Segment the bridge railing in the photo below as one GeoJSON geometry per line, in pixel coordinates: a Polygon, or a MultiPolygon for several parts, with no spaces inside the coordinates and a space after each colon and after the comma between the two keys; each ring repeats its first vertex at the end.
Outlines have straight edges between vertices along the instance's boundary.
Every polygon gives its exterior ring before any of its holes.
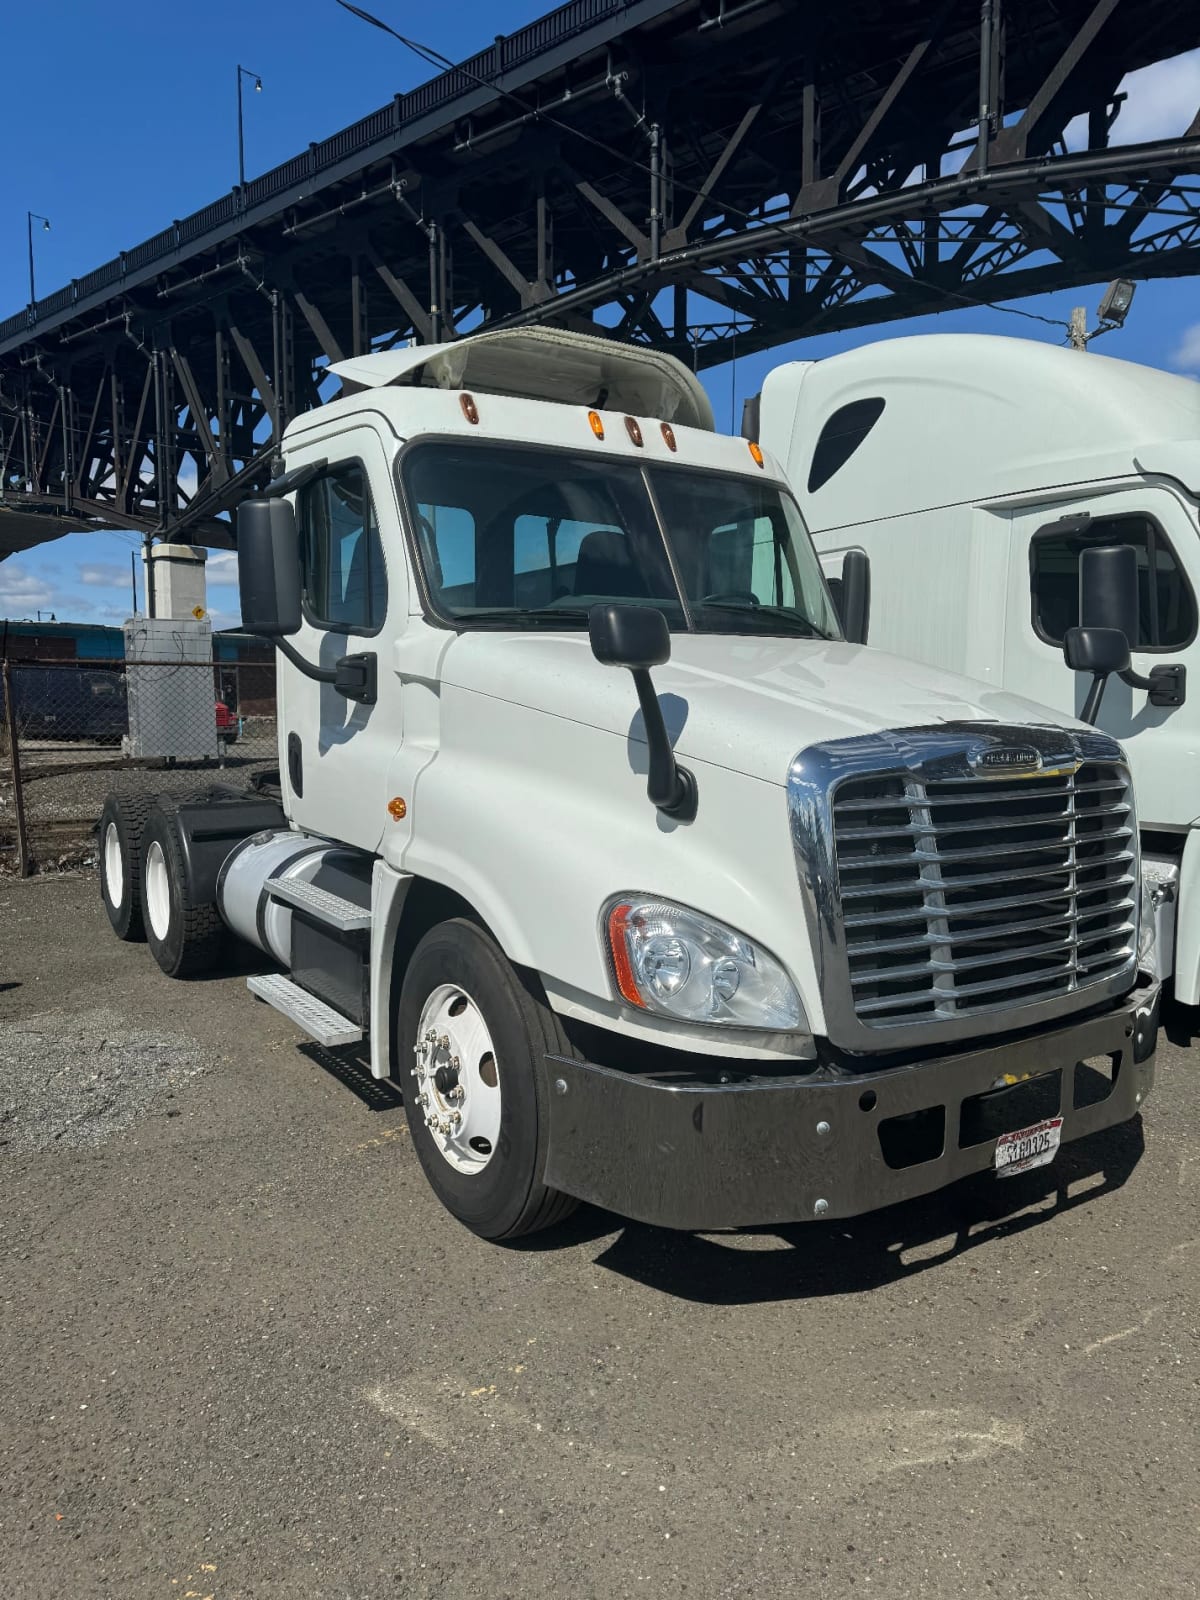
{"type": "Polygon", "coordinates": [[[264,202],[404,129],[407,125],[478,87],[480,80],[488,83],[587,28],[626,9],[632,0],[568,0],[567,4],[507,36],[499,36],[493,45],[409,92],[397,95],[392,102],[180,221],[45,298],[0,322],[0,342],[34,328],[40,319],[57,314],[235,218],[241,212],[264,202]]]}

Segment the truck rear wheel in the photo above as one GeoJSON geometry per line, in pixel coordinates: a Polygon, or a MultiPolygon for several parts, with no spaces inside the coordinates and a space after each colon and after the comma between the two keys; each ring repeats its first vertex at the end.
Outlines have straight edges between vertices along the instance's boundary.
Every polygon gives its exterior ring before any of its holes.
{"type": "Polygon", "coordinates": [[[159,966],[169,977],[189,977],[210,971],[220,963],[229,937],[214,902],[194,902],[189,892],[174,803],[160,799],[149,812],[142,838],[141,907],[146,939],[159,966]]]}
{"type": "Polygon", "coordinates": [[[454,919],[435,926],[416,946],[403,980],[397,1018],[399,1074],[408,1125],[419,1160],[437,1197],[458,1220],[486,1240],[508,1240],[551,1226],[574,1210],[578,1201],[544,1185],[547,1127],[541,1059],[547,1051],[571,1053],[556,1018],[542,998],[531,993],[491,938],[470,920],[454,919]]]}
{"type": "Polygon", "coordinates": [[[153,798],[110,792],[106,798],[99,822],[99,856],[101,896],[112,928],[121,940],[139,941],[145,938],[141,907],[140,890],[142,835],[146,819],[154,803],[153,798]]]}

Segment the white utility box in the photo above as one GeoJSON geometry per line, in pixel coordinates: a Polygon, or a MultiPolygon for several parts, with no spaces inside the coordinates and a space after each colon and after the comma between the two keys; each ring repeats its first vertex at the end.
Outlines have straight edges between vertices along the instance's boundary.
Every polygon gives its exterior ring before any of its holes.
{"type": "Polygon", "coordinates": [[[212,664],[212,635],[209,621],[133,618],[127,621],[124,629],[127,670],[129,730],[126,754],[139,759],[199,760],[219,757],[212,664]]]}

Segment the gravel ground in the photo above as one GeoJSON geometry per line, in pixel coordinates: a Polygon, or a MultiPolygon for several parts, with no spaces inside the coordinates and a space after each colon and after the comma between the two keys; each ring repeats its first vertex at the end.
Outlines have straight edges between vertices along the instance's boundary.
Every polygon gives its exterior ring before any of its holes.
{"type": "Polygon", "coordinates": [[[76,1013],[51,1011],[9,1024],[0,1035],[0,1146],[14,1152],[93,1147],[131,1126],[140,1117],[157,1109],[172,1117],[181,1113],[170,1104],[190,1078],[212,1066],[213,1054],[191,1038],[165,1031],[131,1027],[127,1017],[110,1007],[76,1013]]]}
{"type": "Polygon", "coordinates": [[[641,1596],[1056,1600],[1189,1599],[1200,1571],[1200,1329],[1200,1065],[1195,1014],[1171,1013],[1144,1118],[1065,1151],[1053,1167],[998,1183],[988,1178],[853,1222],[698,1236],[666,1234],[585,1207],[560,1233],[519,1249],[487,1246],[460,1228],[434,1202],[409,1146],[396,1094],[366,1077],[357,1059],[306,1048],[287,1020],[248,997],[242,977],[172,984],[141,949],[110,936],[92,876],[0,882],[0,1032],[40,1036],[3,1091],[38,1127],[79,1126],[39,1078],[51,1075],[75,1109],[89,1092],[65,1079],[101,1070],[86,1043],[109,1027],[132,1053],[108,1083],[128,1125],[90,1145],[0,1149],[0,1593],[4,1600],[294,1600],[624,1599],[641,1596]],[[139,1042],[169,1040],[183,1080],[172,1084],[139,1042]],[[45,1041],[47,1015],[64,1015],[60,1046],[45,1041]]]}

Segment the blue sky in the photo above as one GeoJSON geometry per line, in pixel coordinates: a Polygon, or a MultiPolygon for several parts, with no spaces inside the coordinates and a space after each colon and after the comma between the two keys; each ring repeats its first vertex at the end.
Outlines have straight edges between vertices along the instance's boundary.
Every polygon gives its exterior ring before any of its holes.
{"type": "MultiPolygon", "coordinates": [[[[48,215],[52,229],[34,234],[38,294],[46,294],[213,199],[237,180],[235,73],[239,62],[263,76],[261,95],[247,83],[245,137],[248,176],[267,169],[430,76],[429,67],[325,0],[211,0],[199,11],[151,0],[127,0],[118,9],[98,0],[42,0],[41,5],[10,8],[5,20],[5,122],[25,132],[19,159],[10,163],[0,224],[0,318],[27,302],[26,210],[48,215]]],[[[131,534],[97,533],[72,536],[0,563],[0,616],[34,616],[38,610],[83,621],[119,621],[128,613],[131,534]]],[[[739,423],[742,397],[757,391],[767,370],[779,361],[823,355],[899,332],[979,331],[1058,339],[1049,327],[984,307],[813,340],[720,368],[706,377],[721,426],[739,423]]],[[[1104,353],[1200,374],[1200,290],[1193,278],[1142,284],[1127,329],[1105,336],[1104,353]]],[[[537,0],[462,0],[455,6],[416,7],[393,0],[368,0],[368,7],[450,58],[464,57],[549,9],[537,0]]],[[[1129,142],[1181,133],[1200,104],[1199,51],[1133,76],[1116,132],[1129,142]]],[[[236,620],[236,576],[231,558],[214,555],[209,564],[210,603],[217,626],[236,620]]],[[[1073,304],[1085,304],[1094,317],[1098,287],[1015,304],[1065,322],[1073,304]]]]}

